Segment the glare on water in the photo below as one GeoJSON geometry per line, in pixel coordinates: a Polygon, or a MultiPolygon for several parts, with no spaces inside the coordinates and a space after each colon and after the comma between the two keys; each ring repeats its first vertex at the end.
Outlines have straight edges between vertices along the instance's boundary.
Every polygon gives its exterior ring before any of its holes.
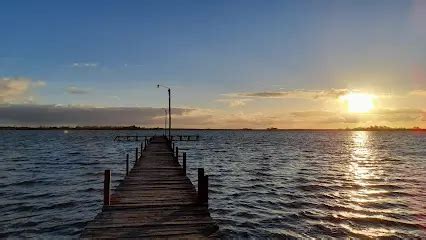
{"type": "MultiPolygon", "coordinates": [[[[220,225],[220,234],[230,238],[361,238],[374,237],[425,238],[426,217],[426,193],[424,187],[426,183],[426,135],[412,132],[332,131],[198,131],[185,134],[200,134],[200,142],[178,142],[179,149],[187,153],[188,176],[197,185],[197,167],[204,167],[209,177],[209,206],[212,216],[220,225]]],[[[0,238],[77,238],[85,224],[95,216],[102,207],[102,178],[104,169],[112,169],[113,186],[117,185],[125,173],[125,154],[133,152],[138,143],[128,142],[118,143],[111,141],[115,135],[147,135],[153,133],[148,131],[134,132],[94,131],[69,131],[67,135],[62,131],[4,131],[0,151],[0,173],[0,190],[2,194],[0,222],[0,238]]]]}

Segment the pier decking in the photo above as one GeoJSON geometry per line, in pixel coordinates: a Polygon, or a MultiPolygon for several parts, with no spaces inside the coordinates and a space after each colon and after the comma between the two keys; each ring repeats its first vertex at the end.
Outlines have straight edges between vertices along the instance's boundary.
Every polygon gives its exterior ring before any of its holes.
{"type": "MultiPolygon", "coordinates": [[[[109,193],[107,193],[106,202],[102,210],[86,227],[81,235],[81,239],[128,238],[162,238],[195,239],[216,238],[217,226],[210,216],[207,204],[207,190],[201,189],[201,194],[197,193],[194,186],[186,175],[186,162],[182,168],[174,156],[174,152],[168,143],[166,137],[153,137],[149,144],[145,146],[145,150],[132,169],[119,186],[115,189],[109,201],[109,193]]],[[[208,182],[202,170],[201,183],[207,186],[208,182]]]]}

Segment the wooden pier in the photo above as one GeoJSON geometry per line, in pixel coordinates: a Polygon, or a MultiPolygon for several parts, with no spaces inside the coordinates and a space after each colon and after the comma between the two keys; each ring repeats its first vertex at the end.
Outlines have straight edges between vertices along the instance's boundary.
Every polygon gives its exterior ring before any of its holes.
{"type": "MultiPolygon", "coordinates": [[[[101,213],[88,223],[81,235],[81,239],[149,238],[160,239],[164,238],[181,239],[198,239],[217,238],[216,234],[218,227],[210,216],[208,208],[208,176],[204,175],[204,169],[198,169],[198,193],[186,174],[186,154],[183,152],[182,167],[178,161],[179,153],[177,147],[172,149],[171,142],[164,137],[154,137],[140,146],[144,148],[139,158],[138,148],[135,152],[137,161],[134,166],[114,192],[110,195],[110,181],[111,171],[105,170],[104,199],[104,206],[101,213]]],[[[127,167],[129,162],[127,154],[127,167]]]]}
{"type": "MultiPolygon", "coordinates": [[[[154,137],[156,136],[152,136],[130,135],[123,135],[119,136],[116,136],[114,137],[114,141],[141,141],[145,140],[145,141],[150,138],[154,137]]],[[[174,135],[172,136],[171,137],[172,141],[199,141],[199,135],[174,135]]]]}

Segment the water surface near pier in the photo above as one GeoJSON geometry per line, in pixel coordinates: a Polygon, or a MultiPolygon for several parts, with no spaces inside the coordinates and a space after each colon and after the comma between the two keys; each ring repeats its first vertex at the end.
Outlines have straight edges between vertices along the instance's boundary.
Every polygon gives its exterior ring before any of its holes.
{"type": "MultiPolygon", "coordinates": [[[[310,131],[179,131],[183,134],[200,134],[200,142],[177,142],[180,149],[187,152],[189,177],[196,184],[196,167],[203,167],[210,176],[210,203],[211,213],[221,228],[220,233],[224,238],[247,237],[263,238],[308,237],[421,237],[426,239],[426,132],[310,131]]],[[[103,169],[112,169],[114,187],[124,178],[126,152],[134,159],[134,148],[139,144],[132,142],[112,142],[114,135],[151,135],[152,131],[49,131],[0,131],[2,137],[0,141],[0,238],[32,237],[41,238],[77,238],[85,224],[99,212],[102,205],[103,169]]]]}

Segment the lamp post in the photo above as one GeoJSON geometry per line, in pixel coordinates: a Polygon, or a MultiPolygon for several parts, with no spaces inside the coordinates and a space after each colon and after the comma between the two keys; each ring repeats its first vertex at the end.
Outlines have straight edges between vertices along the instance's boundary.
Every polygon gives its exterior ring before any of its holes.
{"type": "Polygon", "coordinates": [[[168,87],[158,84],[157,83],[157,88],[163,87],[164,88],[168,89],[169,104],[168,108],[169,106],[169,112],[168,110],[169,116],[169,123],[168,136],[170,141],[171,139],[171,89],[168,87]]]}

